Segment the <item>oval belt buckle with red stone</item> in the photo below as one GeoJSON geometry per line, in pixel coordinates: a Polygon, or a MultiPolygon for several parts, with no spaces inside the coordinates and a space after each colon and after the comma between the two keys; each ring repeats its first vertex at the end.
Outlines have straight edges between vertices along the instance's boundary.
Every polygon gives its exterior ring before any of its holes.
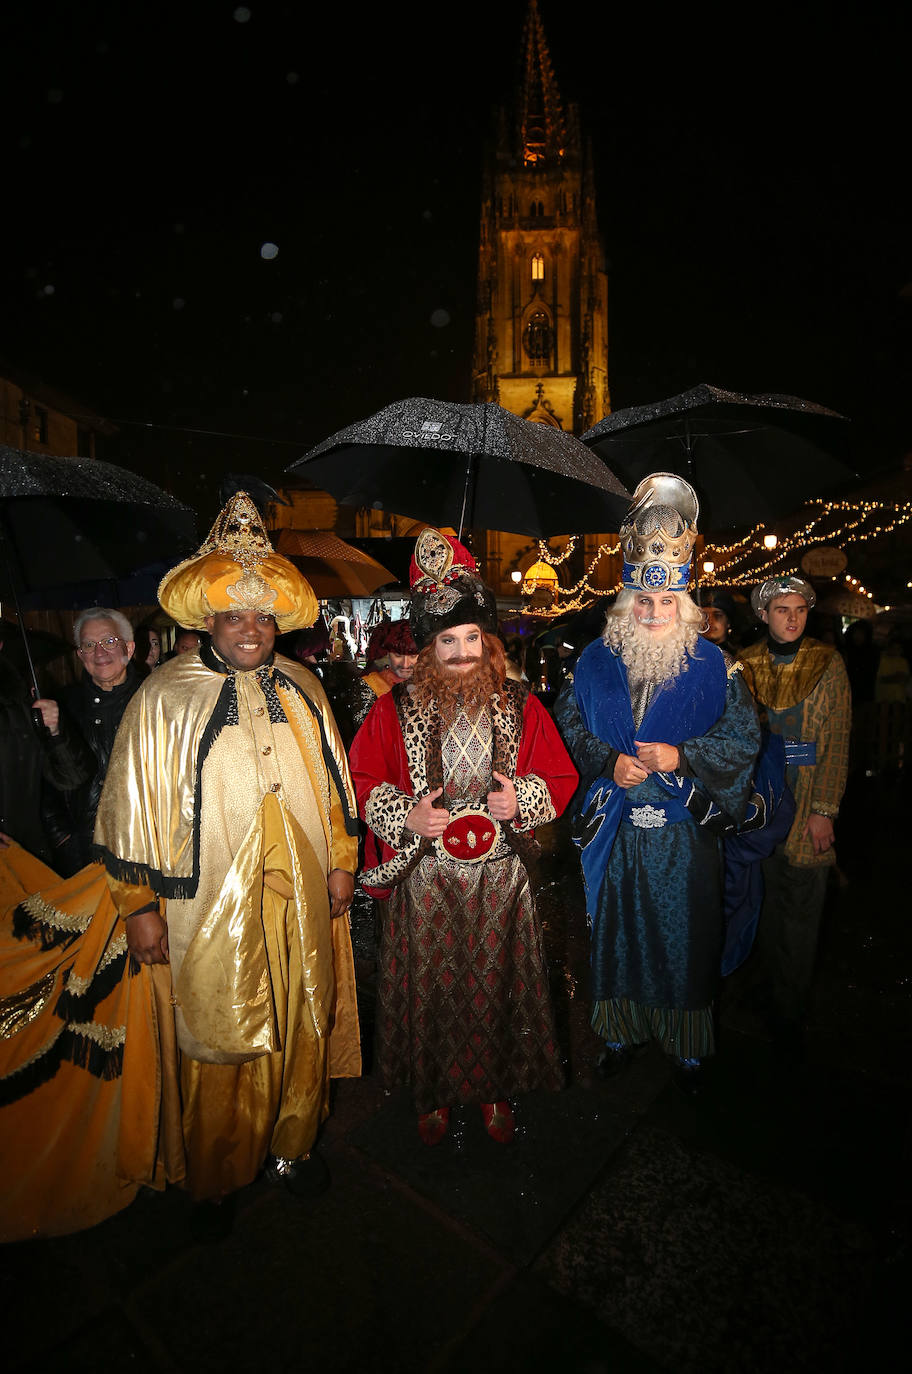
{"type": "Polygon", "coordinates": [[[439,852],[462,862],[475,863],[485,860],[496,845],[500,831],[499,822],[484,811],[472,810],[461,813],[450,822],[444,832],[435,842],[439,852]]]}

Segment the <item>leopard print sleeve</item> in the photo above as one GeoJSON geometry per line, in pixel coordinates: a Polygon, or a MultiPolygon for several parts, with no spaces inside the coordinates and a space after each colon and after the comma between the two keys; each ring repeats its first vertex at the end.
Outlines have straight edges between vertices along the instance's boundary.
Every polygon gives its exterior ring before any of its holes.
{"type": "Polygon", "coordinates": [[[405,821],[418,800],[402,792],[391,783],[384,782],[373,788],[368,797],[364,809],[365,821],[376,836],[393,849],[403,849],[420,838],[416,833],[405,828],[405,821]]]}
{"type": "Polygon", "coordinates": [[[554,820],[557,815],[547,783],[535,773],[529,773],[515,779],[515,787],[519,809],[514,823],[518,829],[533,829],[554,820]]]}

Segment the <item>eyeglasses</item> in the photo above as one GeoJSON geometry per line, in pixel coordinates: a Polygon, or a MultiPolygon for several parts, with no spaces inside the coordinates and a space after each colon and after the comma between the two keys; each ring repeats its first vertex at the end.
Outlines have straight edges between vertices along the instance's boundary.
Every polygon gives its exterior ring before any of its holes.
{"type": "Polygon", "coordinates": [[[91,654],[97,648],[101,648],[109,651],[113,651],[117,645],[123,642],[121,637],[114,636],[102,639],[97,641],[93,640],[87,640],[78,647],[77,652],[80,655],[91,654]]]}

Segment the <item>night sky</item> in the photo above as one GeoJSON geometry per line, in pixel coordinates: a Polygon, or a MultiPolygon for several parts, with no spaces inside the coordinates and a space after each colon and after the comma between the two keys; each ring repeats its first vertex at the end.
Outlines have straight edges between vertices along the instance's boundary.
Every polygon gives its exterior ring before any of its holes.
{"type": "MultiPolygon", "coordinates": [[[[211,519],[223,471],[253,472],[277,483],[286,464],[335,430],[407,394],[469,400],[481,166],[491,110],[512,92],[526,0],[429,6],[407,20],[407,6],[233,3],[98,3],[23,5],[5,12],[5,131],[0,366],[30,371],[120,424],[119,438],[105,456],[157,478],[211,519]]],[[[908,411],[912,275],[902,6],[858,6],[839,19],[830,5],[677,7],[674,19],[653,8],[540,2],[562,97],[578,101],[596,153],[599,221],[610,264],[611,389],[615,409],[674,394],[700,382],[749,392],[788,391],[852,417],[856,467],[867,472],[894,465],[912,443],[908,411]]]]}

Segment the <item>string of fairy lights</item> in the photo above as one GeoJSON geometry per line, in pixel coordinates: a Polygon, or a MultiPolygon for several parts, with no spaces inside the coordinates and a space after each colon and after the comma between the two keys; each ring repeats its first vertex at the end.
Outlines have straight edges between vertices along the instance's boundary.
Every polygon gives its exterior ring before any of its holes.
{"type": "MultiPolygon", "coordinates": [[[[884,538],[912,522],[912,502],[888,503],[873,501],[829,501],[819,498],[804,503],[811,510],[806,520],[796,529],[780,537],[759,523],[742,537],[729,543],[706,542],[701,557],[701,581],[703,585],[748,586],[773,576],[785,577],[800,572],[800,556],[813,545],[844,547],[884,538]]],[[[618,538],[600,544],[581,578],[571,586],[561,586],[555,573],[547,574],[542,566],[555,570],[572,558],[580,538],[572,534],[561,552],[552,551],[544,540],[539,541],[539,563],[524,574],[522,585],[524,600],[531,598],[538,587],[546,586],[554,591],[554,599],[545,605],[530,602],[526,608],[533,617],[548,618],[581,610],[600,597],[616,594],[621,588],[620,577],[612,586],[592,582],[601,560],[621,553],[618,538]]],[[[875,592],[865,587],[859,579],[846,572],[843,580],[852,591],[876,603],[875,592]]]]}

